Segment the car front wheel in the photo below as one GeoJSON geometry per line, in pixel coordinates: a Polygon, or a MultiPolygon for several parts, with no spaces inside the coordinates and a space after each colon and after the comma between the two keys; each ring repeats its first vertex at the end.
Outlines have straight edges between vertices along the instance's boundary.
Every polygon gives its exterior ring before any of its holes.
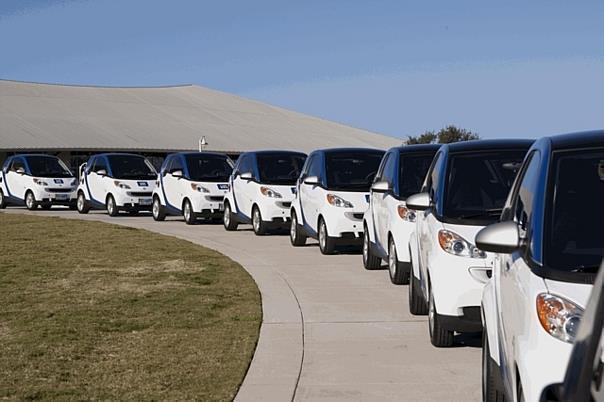
{"type": "Polygon", "coordinates": [[[504,394],[496,388],[495,374],[495,363],[491,358],[488,337],[485,327],[482,337],[482,386],[483,402],[504,402],[505,400],[504,394]]]}
{"type": "Polygon", "coordinates": [[[86,214],[88,213],[90,209],[83,193],[81,192],[80,192],[77,197],[76,206],[77,207],[77,211],[81,214],[86,214]]]}
{"type": "Polygon", "coordinates": [[[38,204],[35,199],[33,192],[29,191],[28,191],[26,195],[25,204],[27,209],[30,210],[35,210],[38,206],[38,204]]]}
{"type": "Polygon", "coordinates": [[[183,210],[183,216],[186,223],[186,224],[191,225],[196,223],[197,219],[195,212],[194,212],[190,201],[188,199],[184,201],[183,210]]]}
{"type": "Polygon", "coordinates": [[[6,208],[6,200],[3,192],[0,188],[0,209],[2,209],[6,208]]]}
{"type": "Polygon", "coordinates": [[[253,207],[252,216],[252,224],[254,232],[257,235],[263,235],[267,233],[266,224],[263,222],[261,214],[259,208],[256,206],[253,207]]]}
{"type": "Polygon", "coordinates": [[[365,226],[363,237],[362,253],[364,269],[371,270],[379,269],[381,266],[381,259],[372,253],[371,248],[370,240],[367,226],[365,226]]]}
{"type": "Polygon", "coordinates": [[[119,211],[114,198],[111,194],[107,198],[106,205],[106,209],[109,216],[114,217],[118,216],[119,212],[119,211]]]}
{"type": "Polygon", "coordinates": [[[396,249],[396,245],[393,238],[390,236],[389,243],[389,248],[388,263],[389,269],[390,279],[393,284],[400,285],[409,284],[409,271],[405,269],[403,265],[398,261],[398,257],[396,249]]]}
{"type": "Polygon", "coordinates": [[[321,218],[319,222],[319,231],[318,235],[319,239],[319,245],[321,253],[325,255],[332,255],[335,251],[335,239],[329,236],[326,225],[325,221],[321,218]]]}
{"type": "Polygon", "coordinates": [[[437,347],[449,347],[453,345],[454,337],[454,332],[444,328],[442,324],[440,316],[437,312],[432,291],[430,291],[428,318],[429,318],[429,327],[430,339],[432,344],[437,347]]]}
{"type": "Polygon", "coordinates": [[[236,221],[231,209],[230,204],[229,202],[225,202],[223,217],[223,223],[226,231],[234,231],[237,229],[238,225],[237,221],[236,221]]]}
{"type": "Polygon", "coordinates": [[[291,217],[290,236],[290,241],[293,246],[296,247],[304,246],[306,244],[307,236],[303,232],[298,223],[297,218],[296,212],[292,211],[291,217]]]}
{"type": "Polygon", "coordinates": [[[153,200],[152,209],[152,215],[154,220],[157,221],[161,221],[165,220],[166,215],[163,207],[159,198],[159,197],[156,196],[153,200]]]}

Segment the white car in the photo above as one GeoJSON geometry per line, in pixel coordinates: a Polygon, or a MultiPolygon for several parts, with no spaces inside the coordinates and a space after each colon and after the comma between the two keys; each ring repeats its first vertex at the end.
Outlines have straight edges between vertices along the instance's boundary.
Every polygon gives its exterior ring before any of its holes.
{"type": "Polygon", "coordinates": [[[228,156],[219,153],[203,152],[185,152],[168,155],[162,165],[153,195],[152,216],[157,221],[163,221],[167,215],[182,215],[187,224],[194,224],[198,218],[217,219],[222,219],[223,204],[224,198],[229,188],[228,180],[233,168],[233,163],[228,156]]]}
{"type": "Polygon", "coordinates": [[[295,184],[306,158],[306,154],[289,151],[255,151],[241,154],[236,163],[230,178],[230,187],[225,197],[224,206],[223,222],[226,230],[236,230],[240,223],[246,224],[252,223],[255,235],[263,235],[274,229],[281,229],[289,227],[289,210],[295,194],[295,184]]]}
{"type": "Polygon", "coordinates": [[[412,275],[409,288],[409,307],[412,314],[428,314],[430,340],[434,346],[441,347],[453,346],[454,332],[477,332],[481,330],[480,305],[483,288],[490,278],[492,266],[492,256],[477,248],[473,243],[476,233],[485,226],[497,220],[519,167],[532,141],[526,140],[484,140],[446,144],[441,147],[435,157],[420,193],[407,198],[407,207],[417,211],[416,228],[410,239],[412,266],[412,275]]]}
{"type": "Polygon", "coordinates": [[[293,246],[305,245],[307,237],[318,239],[321,254],[333,254],[339,244],[361,245],[363,233],[363,216],[369,205],[369,189],[378,170],[384,151],[372,149],[356,148],[336,148],[314,151],[309,155],[297,185],[296,197],[292,205],[291,214],[290,240],[293,246]]]}
{"type": "Polygon", "coordinates": [[[390,279],[393,284],[407,284],[409,280],[410,266],[409,237],[415,229],[415,211],[408,209],[405,201],[407,197],[420,191],[423,182],[432,160],[440,145],[427,144],[404,146],[390,149],[384,156],[372,186],[369,207],[364,215],[363,264],[366,269],[380,269],[382,259],[388,261],[390,279]]]}
{"type": "Polygon", "coordinates": [[[10,205],[24,205],[30,210],[34,210],[39,206],[43,209],[49,209],[54,205],[62,205],[75,207],[75,191],[77,183],[76,179],[72,173],[60,159],[54,156],[39,154],[24,154],[9,157],[5,160],[0,177],[0,209],[10,205]]]}
{"type": "Polygon", "coordinates": [[[492,279],[484,289],[482,297],[483,343],[483,392],[486,400],[500,400],[504,396],[510,401],[538,401],[543,390],[549,384],[562,382],[581,319],[604,253],[604,208],[604,131],[549,137],[537,141],[528,153],[504,207],[500,222],[483,229],[476,237],[476,244],[480,249],[496,253],[492,279]]]}
{"type": "Polygon", "coordinates": [[[80,168],[79,184],[77,190],[77,206],[78,212],[83,214],[88,213],[90,209],[104,209],[111,216],[117,216],[120,211],[126,211],[132,214],[142,211],[150,211],[152,206],[152,195],[157,177],[157,173],[151,163],[143,156],[134,154],[116,153],[95,154],[84,164],[80,168]]]}

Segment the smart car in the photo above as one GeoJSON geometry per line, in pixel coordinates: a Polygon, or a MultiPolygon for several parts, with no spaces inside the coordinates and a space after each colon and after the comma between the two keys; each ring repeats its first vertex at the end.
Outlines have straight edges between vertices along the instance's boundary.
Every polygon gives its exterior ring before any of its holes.
{"type": "Polygon", "coordinates": [[[61,160],[55,156],[40,154],[25,154],[8,157],[4,162],[0,179],[0,209],[10,205],[24,205],[30,210],[34,210],[39,206],[43,209],[49,209],[54,205],[65,205],[73,208],[75,204],[75,191],[77,183],[73,174],[61,160]]]}
{"type": "Polygon", "coordinates": [[[187,224],[194,224],[198,218],[217,219],[222,219],[224,197],[229,187],[228,181],[233,168],[233,163],[227,155],[207,152],[184,152],[168,155],[162,165],[153,195],[152,216],[157,221],[163,221],[167,215],[182,215],[187,224]]]}
{"type": "Polygon", "coordinates": [[[255,151],[242,153],[236,163],[230,178],[230,188],[225,196],[223,222],[226,230],[236,230],[239,224],[252,223],[255,235],[263,235],[274,229],[289,228],[289,210],[295,194],[295,184],[306,158],[305,154],[299,152],[285,151],[255,151]]]}
{"type": "Polygon", "coordinates": [[[126,211],[132,214],[142,211],[150,211],[152,206],[152,194],[157,178],[157,173],[152,165],[145,157],[136,154],[116,153],[106,153],[92,156],[88,161],[80,167],[80,175],[77,193],[77,206],[78,212],[83,214],[88,213],[90,209],[105,209],[110,216],[117,216],[120,211],[126,211]]]}
{"type": "Polygon", "coordinates": [[[363,231],[363,216],[369,205],[369,190],[384,154],[382,150],[358,148],[335,148],[315,151],[309,155],[297,185],[296,195],[291,210],[290,242],[294,246],[301,246],[305,244],[307,237],[318,239],[321,254],[333,254],[339,244],[361,245],[363,231]]]}
{"type": "Polygon", "coordinates": [[[430,341],[436,347],[447,347],[453,344],[455,332],[475,332],[481,330],[480,307],[483,286],[490,279],[493,257],[473,245],[474,237],[479,230],[490,223],[497,221],[518,169],[532,141],[528,140],[482,140],[443,145],[435,156],[420,193],[407,197],[407,207],[417,211],[416,228],[410,239],[411,256],[413,273],[409,288],[409,306],[412,314],[428,314],[430,341]]]}
{"type": "Polygon", "coordinates": [[[364,216],[363,264],[366,269],[375,269],[380,268],[382,259],[388,261],[389,271],[391,282],[395,284],[408,284],[410,268],[409,238],[415,227],[415,211],[408,209],[405,202],[407,197],[420,191],[424,179],[431,162],[440,145],[429,144],[404,146],[390,149],[383,158],[378,172],[372,185],[369,206],[364,216]]]}
{"type": "Polygon", "coordinates": [[[604,253],[604,208],[604,131],[541,138],[533,145],[524,161],[517,179],[503,209],[500,222],[487,227],[478,233],[475,240],[478,249],[495,253],[493,277],[484,289],[482,297],[482,320],[484,328],[483,390],[487,398],[492,400],[502,394],[512,401],[537,401],[545,385],[563,381],[565,370],[583,313],[604,253]]]}

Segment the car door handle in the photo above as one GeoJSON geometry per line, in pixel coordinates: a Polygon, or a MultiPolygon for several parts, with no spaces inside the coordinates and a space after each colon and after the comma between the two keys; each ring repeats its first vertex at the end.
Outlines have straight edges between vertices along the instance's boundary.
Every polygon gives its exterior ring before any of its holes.
{"type": "Polygon", "coordinates": [[[509,262],[507,260],[505,263],[505,270],[506,272],[510,270],[511,266],[509,262]]]}

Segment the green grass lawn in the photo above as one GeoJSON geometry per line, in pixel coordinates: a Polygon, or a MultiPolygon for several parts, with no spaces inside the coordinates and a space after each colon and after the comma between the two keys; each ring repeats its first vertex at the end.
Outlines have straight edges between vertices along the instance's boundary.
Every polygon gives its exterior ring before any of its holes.
{"type": "Polygon", "coordinates": [[[101,223],[0,213],[0,399],[125,399],[148,400],[169,399],[232,400],[243,379],[255,348],[261,321],[260,294],[251,277],[236,263],[218,253],[185,241],[144,231],[101,223]]]}

